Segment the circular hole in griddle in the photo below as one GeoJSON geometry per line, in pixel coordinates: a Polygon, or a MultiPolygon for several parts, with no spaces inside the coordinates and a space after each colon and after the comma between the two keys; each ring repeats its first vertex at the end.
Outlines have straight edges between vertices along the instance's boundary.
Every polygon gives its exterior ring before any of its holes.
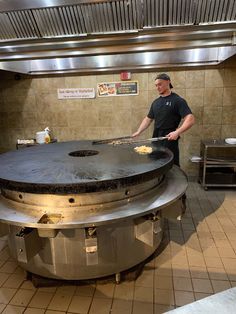
{"type": "Polygon", "coordinates": [[[22,194],[19,194],[19,198],[22,199],[23,198],[22,194]]]}
{"type": "Polygon", "coordinates": [[[74,203],[75,201],[75,199],[73,198],[69,198],[69,203],[74,203]]]}
{"type": "Polygon", "coordinates": [[[97,155],[100,152],[93,150],[78,150],[80,151],[76,151],[69,153],[69,156],[76,157],[84,157],[97,155]]]}

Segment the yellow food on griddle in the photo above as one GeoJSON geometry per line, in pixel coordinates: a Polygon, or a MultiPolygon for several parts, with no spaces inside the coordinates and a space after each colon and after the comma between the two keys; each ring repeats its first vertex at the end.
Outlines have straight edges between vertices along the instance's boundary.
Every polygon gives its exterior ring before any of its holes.
{"type": "Polygon", "coordinates": [[[114,145],[118,145],[122,144],[122,141],[118,140],[115,140],[111,142],[108,144],[114,145]]]}
{"type": "Polygon", "coordinates": [[[152,147],[146,146],[138,146],[140,147],[135,147],[134,149],[137,153],[142,154],[148,154],[152,153],[153,150],[152,147]]]}

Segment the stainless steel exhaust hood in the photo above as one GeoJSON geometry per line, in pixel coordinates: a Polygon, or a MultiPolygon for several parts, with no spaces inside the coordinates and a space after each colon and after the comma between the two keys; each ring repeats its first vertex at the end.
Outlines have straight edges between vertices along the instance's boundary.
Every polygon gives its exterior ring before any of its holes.
{"type": "Polygon", "coordinates": [[[235,41],[236,23],[236,0],[230,0],[99,0],[95,1],[71,0],[0,0],[0,69],[32,75],[75,72],[90,73],[100,71],[113,71],[137,69],[151,69],[164,67],[191,66],[218,64],[236,53],[235,41]]]}

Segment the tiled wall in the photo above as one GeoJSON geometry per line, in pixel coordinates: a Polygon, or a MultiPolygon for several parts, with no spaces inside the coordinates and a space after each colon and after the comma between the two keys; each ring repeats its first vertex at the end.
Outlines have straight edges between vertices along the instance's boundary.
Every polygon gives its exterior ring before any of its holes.
{"type": "MultiPolygon", "coordinates": [[[[140,94],[136,96],[83,99],[57,100],[57,88],[96,87],[97,83],[107,81],[116,81],[120,79],[118,74],[82,76],[77,75],[59,77],[53,76],[15,80],[14,75],[1,72],[0,85],[0,148],[1,152],[14,149],[17,138],[35,138],[35,133],[49,126],[58,140],[63,141],[78,139],[90,139],[105,138],[128,135],[135,131],[143,118],[147,114],[150,104],[157,96],[154,83],[155,72],[132,74],[132,80],[139,80],[140,94]]],[[[190,175],[197,175],[197,166],[188,161],[190,156],[199,154],[200,139],[215,138],[236,137],[236,56],[217,67],[184,69],[166,72],[171,76],[175,92],[187,100],[196,118],[196,125],[181,137],[181,166],[190,175]]],[[[152,135],[152,126],[143,136],[148,137],[152,135]]]]}

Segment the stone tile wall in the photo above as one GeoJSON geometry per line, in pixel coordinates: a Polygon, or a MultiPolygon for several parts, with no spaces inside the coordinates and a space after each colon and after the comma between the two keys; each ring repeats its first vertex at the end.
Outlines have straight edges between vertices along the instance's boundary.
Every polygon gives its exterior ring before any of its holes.
{"type": "MultiPolygon", "coordinates": [[[[139,80],[140,92],[138,96],[113,97],[106,98],[57,100],[57,88],[96,87],[97,83],[107,81],[119,81],[119,74],[82,76],[76,75],[72,76],[25,78],[15,81],[13,73],[0,72],[0,152],[14,149],[17,138],[34,138],[36,132],[42,130],[48,125],[52,130],[55,137],[60,141],[65,141],[78,139],[97,139],[128,135],[135,131],[143,118],[148,112],[150,104],[157,96],[154,81],[157,71],[146,73],[132,73],[132,80],[139,80]]],[[[197,165],[190,162],[189,158],[193,155],[199,155],[200,139],[236,137],[236,56],[230,59],[217,67],[197,68],[166,71],[171,77],[174,87],[174,91],[187,100],[196,118],[196,123],[194,127],[183,135],[180,142],[181,152],[181,166],[190,175],[197,175],[197,165]]],[[[151,126],[142,137],[150,137],[153,131],[151,126]]]]}

